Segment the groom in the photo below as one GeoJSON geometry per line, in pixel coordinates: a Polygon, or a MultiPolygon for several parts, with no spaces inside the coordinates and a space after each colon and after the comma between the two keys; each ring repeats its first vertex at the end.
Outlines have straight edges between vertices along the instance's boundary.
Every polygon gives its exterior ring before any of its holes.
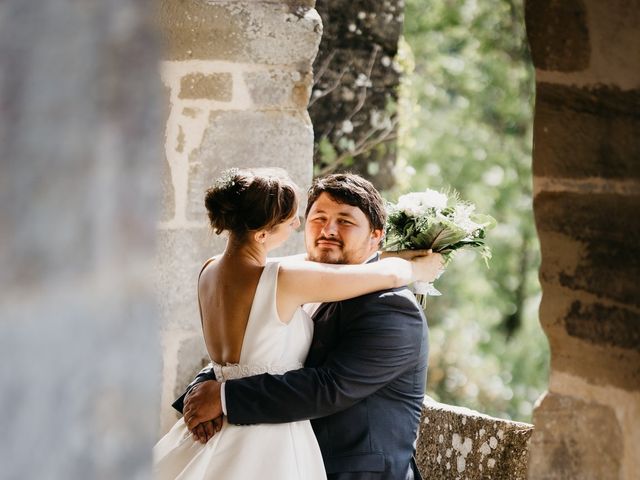
{"type": "MultiPolygon", "coordinates": [[[[211,368],[204,368],[173,406],[182,412],[189,429],[203,441],[214,432],[211,420],[224,412],[229,422],[235,424],[280,423],[310,419],[322,453],[328,478],[332,480],[351,480],[384,479],[405,480],[421,478],[413,457],[426,379],[428,350],[426,321],[412,294],[405,287],[378,292],[339,302],[321,304],[313,315],[314,335],[304,368],[279,375],[265,374],[217,383],[211,368]]],[[[309,191],[305,229],[305,243],[309,260],[337,264],[357,264],[377,260],[377,252],[384,228],[385,214],[382,198],[370,182],[355,174],[334,174],[316,180],[309,191]]]]}

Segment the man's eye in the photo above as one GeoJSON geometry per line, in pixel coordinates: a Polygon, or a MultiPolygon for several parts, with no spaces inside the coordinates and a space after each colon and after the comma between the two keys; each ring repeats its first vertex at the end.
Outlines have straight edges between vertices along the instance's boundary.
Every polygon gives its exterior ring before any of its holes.
{"type": "Polygon", "coordinates": [[[347,220],[340,220],[339,223],[346,225],[352,225],[353,223],[347,220]]]}

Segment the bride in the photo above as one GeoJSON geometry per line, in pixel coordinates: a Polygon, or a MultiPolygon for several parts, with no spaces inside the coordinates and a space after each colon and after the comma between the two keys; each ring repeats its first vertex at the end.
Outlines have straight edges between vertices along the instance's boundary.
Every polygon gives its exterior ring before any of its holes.
{"type": "MultiPolygon", "coordinates": [[[[334,265],[305,261],[301,256],[269,259],[266,254],[284,243],[299,226],[297,187],[281,170],[232,170],[225,173],[206,193],[205,202],[211,225],[216,233],[228,232],[228,241],[223,255],[208,260],[201,270],[198,282],[198,296],[204,340],[219,381],[264,373],[279,374],[302,367],[312,339],[313,327],[311,319],[300,307],[306,303],[338,301],[385,289],[403,286],[414,281],[432,281],[441,267],[441,255],[422,252],[423,256],[409,260],[391,258],[360,265],[334,265]]],[[[154,471],[158,479],[209,479],[242,480],[252,478],[272,480],[314,480],[326,479],[321,453],[309,421],[241,426],[219,421],[213,439],[203,444],[193,437],[181,418],[154,448],[154,471]]]]}

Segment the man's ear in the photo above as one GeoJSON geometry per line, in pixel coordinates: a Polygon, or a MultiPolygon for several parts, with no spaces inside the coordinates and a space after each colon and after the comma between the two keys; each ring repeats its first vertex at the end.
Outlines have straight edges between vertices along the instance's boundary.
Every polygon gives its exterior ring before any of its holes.
{"type": "Polygon", "coordinates": [[[371,241],[373,247],[374,245],[377,249],[378,248],[385,232],[381,229],[373,229],[371,233],[371,241]]]}

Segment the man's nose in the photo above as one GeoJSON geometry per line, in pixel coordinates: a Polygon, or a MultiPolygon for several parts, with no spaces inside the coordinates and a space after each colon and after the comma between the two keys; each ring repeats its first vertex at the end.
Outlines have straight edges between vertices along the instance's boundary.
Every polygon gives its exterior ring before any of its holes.
{"type": "Polygon", "coordinates": [[[336,222],[332,221],[327,221],[323,226],[321,233],[323,235],[327,237],[336,236],[337,232],[337,226],[336,222]]]}

